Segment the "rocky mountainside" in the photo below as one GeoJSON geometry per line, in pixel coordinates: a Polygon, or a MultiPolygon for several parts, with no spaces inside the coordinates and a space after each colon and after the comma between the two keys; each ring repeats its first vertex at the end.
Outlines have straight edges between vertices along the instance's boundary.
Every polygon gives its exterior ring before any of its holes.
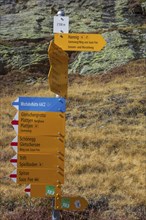
{"type": "Polygon", "coordinates": [[[70,53],[70,73],[78,73],[80,74],[104,72],[122,64],[126,63],[131,60],[145,58],[146,56],[146,0],[56,0],[0,0],[0,74],[4,74],[11,70],[18,70],[39,71],[43,73],[48,73],[49,65],[47,51],[50,39],[53,39],[53,17],[59,9],[64,9],[67,17],[69,15],[70,23],[70,32],[77,33],[102,33],[107,42],[106,47],[100,52],[90,52],[70,53]]]}

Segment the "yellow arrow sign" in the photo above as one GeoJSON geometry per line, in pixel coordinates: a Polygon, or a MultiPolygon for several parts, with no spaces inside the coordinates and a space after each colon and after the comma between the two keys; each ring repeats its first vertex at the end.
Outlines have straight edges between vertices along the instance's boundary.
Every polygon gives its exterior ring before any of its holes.
{"type": "Polygon", "coordinates": [[[48,51],[50,63],[51,65],[50,70],[48,75],[49,83],[50,90],[55,93],[62,97],[66,98],[67,96],[67,92],[68,74],[68,57],[67,53],[62,50],[61,48],[56,45],[55,45],[53,41],[51,41],[48,51]]]}
{"type": "Polygon", "coordinates": [[[13,142],[15,143],[11,145],[17,146],[15,148],[17,153],[18,150],[18,154],[21,153],[43,153],[52,154],[56,154],[56,152],[61,152],[64,156],[64,138],[58,137],[51,137],[46,135],[40,136],[41,135],[35,136],[27,136],[19,135],[18,138],[18,144],[17,142],[13,142]]]}
{"type": "Polygon", "coordinates": [[[79,196],[75,197],[64,197],[56,196],[55,199],[55,209],[62,210],[68,210],[81,211],[87,208],[88,204],[88,202],[83,198],[79,196]]]}
{"type": "Polygon", "coordinates": [[[55,93],[62,97],[66,98],[67,96],[67,92],[68,76],[68,72],[66,66],[64,69],[64,66],[60,66],[60,70],[54,66],[51,66],[48,77],[50,90],[55,93]]]}
{"type": "Polygon", "coordinates": [[[73,33],[69,34],[55,34],[54,39],[55,44],[62,48],[63,50],[68,51],[100,51],[106,44],[106,42],[102,36],[103,35],[97,34],[76,34],[73,33]]]}
{"type": "Polygon", "coordinates": [[[29,135],[40,135],[59,136],[59,135],[64,136],[65,134],[65,113],[51,112],[37,112],[23,111],[19,111],[18,133],[20,136],[20,134],[29,135]]]}
{"type": "Polygon", "coordinates": [[[16,182],[19,184],[23,184],[30,183],[39,184],[39,183],[43,184],[56,185],[58,181],[59,182],[63,184],[64,182],[64,174],[60,169],[56,170],[53,170],[45,168],[34,168],[36,169],[30,168],[24,168],[22,169],[18,168],[17,171],[17,178],[16,182]]]}
{"type": "Polygon", "coordinates": [[[68,65],[68,59],[69,61],[68,54],[63,50],[61,50],[63,49],[59,47],[52,41],[51,41],[48,49],[48,53],[50,62],[52,65],[53,63],[58,64],[58,65],[67,63],[68,65]]]}
{"type": "Polygon", "coordinates": [[[26,154],[28,153],[22,154],[18,154],[17,157],[17,164],[16,162],[17,168],[44,168],[55,169],[60,168],[63,172],[64,170],[64,155],[63,155],[60,153],[57,154],[57,151],[56,154],[57,155],[43,154],[26,154]]]}
{"type": "Polygon", "coordinates": [[[58,185],[60,184],[53,186],[55,185],[44,184],[40,184],[34,185],[36,184],[33,184],[29,185],[27,188],[26,186],[25,192],[32,197],[38,198],[49,197],[54,197],[60,195],[61,195],[61,185],[58,185]]]}
{"type": "Polygon", "coordinates": [[[59,69],[59,66],[56,66],[52,65],[50,68],[49,75],[48,74],[49,80],[55,81],[53,82],[55,83],[59,83],[60,85],[65,84],[67,84],[68,80],[68,67],[66,66],[67,67],[63,66],[62,67],[61,65],[59,69]],[[49,76],[52,75],[51,77],[49,76]],[[62,69],[60,69],[61,67],[62,69]]]}

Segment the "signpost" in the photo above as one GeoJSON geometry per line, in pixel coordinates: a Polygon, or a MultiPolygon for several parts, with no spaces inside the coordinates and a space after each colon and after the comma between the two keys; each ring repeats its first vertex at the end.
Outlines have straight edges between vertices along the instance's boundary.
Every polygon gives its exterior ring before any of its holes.
{"type": "Polygon", "coordinates": [[[68,74],[68,54],[64,51],[99,51],[107,44],[101,34],[90,34],[86,33],[82,34],[74,33],[68,34],[69,26],[69,18],[64,16],[64,12],[62,10],[57,13],[60,16],[55,16],[53,30],[55,34],[54,41],[51,41],[48,49],[48,53],[50,64],[50,70],[48,76],[50,90],[60,96],[55,98],[39,97],[18,97],[12,104],[18,111],[13,120],[12,123],[17,135],[10,144],[17,154],[9,161],[17,168],[10,174],[10,178],[15,182],[21,184],[30,184],[25,188],[25,192],[32,197],[49,197],[53,198],[52,220],[60,220],[60,214],[59,210],[80,211],[88,207],[88,202],[83,198],[79,196],[69,197],[62,197],[61,186],[64,182],[64,155],[65,119],[66,103],[65,98],[67,98],[68,74]]]}
{"type": "MultiPolygon", "coordinates": [[[[57,96],[61,96],[67,98],[67,94],[68,78],[68,69],[66,72],[65,70],[68,66],[68,56],[65,52],[52,42],[51,43],[48,52],[50,60],[51,65],[49,75],[48,75],[50,90],[57,94],[55,95],[57,96]],[[55,71],[53,70],[54,64],[55,63],[56,63],[55,67],[55,71]],[[59,75],[61,75],[62,76],[58,78],[58,71],[59,71],[59,75]],[[51,55],[51,51],[53,50],[53,52],[51,55]],[[62,81],[61,77],[62,79],[63,77],[63,83],[62,81]],[[57,57],[58,59],[55,58],[57,57]]],[[[56,17],[55,15],[54,19],[53,28],[55,34],[55,32],[60,33],[64,33],[62,32],[68,33],[69,25],[68,27],[69,19],[70,18],[65,17],[65,14],[63,10],[59,10],[57,14],[58,16],[56,17]],[[57,29],[56,27],[57,25],[57,29]],[[58,27],[59,25],[59,29],[58,27]]],[[[60,218],[60,213],[59,211],[54,209],[55,201],[53,198],[52,203],[52,208],[53,206],[52,213],[52,220],[59,220],[60,218]]]]}
{"type": "Polygon", "coordinates": [[[11,145],[17,154],[9,161],[17,168],[12,173],[10,177],[13,181],[19,184],[32,184],[32,195],[38,196],[41,195],[46,196],[61,195],[61,186],[64,182],[64,146],[65,124],[65,118],[66,102],[64,98],[58,97],[60,98],[32,97],[18,97],[12,104],[18,111],[13,120],[12,123],[17,134],[17,135],[13,140],[11,145]],[[37,192],[39,186],[40,190],[38,195],[37,192]],[[54,194],[50,192],[54,189],[54,194]]]}
{"type": "Polygon", "coordinates": [[[102,36],[103,35],[97,34],[83,34],[71,33],[69,34],[55,34],[54,36],[54,40],[55,44],[62,48],[63,50],[68,51],[100,51],[106,44],[106,42],[102,36]]]}

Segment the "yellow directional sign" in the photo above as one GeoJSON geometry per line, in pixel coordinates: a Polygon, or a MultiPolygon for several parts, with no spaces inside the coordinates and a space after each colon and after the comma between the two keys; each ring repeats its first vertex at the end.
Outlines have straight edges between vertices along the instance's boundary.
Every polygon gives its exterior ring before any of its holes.
{"type": "Polygon", "coordinates": [[[75,197],[64,197],[56,196],[55,199],[55,209],[62,210],[68,210],[81,211],[87,208],[88,204],[88,202],[83,198],[79,196],[75,197]]]}
{"type": "Polygon", "coordinates": [[[44,168],[55,169],[60,168],[63,172],[64,170],[64,155],[63,155],[60,153],[57,154],[57,151],[56,154],[57,155],[43,154],[30,154],[24,153],[26,154],[18,154],[17,157],[17,168],[44,168]]]}
{"type": "Polygon", "coordinates": [[[46,135],[40,136],[41,135],[35,136],[27,136],[19,135],[18,138],[18,143],[15,144],[15,146],[18,145],[17,148],[18,154],[21,153],[42,153],[53,154],[53,155],[57,153],[58,152],[62,152],[60,153],[64,154],[64,138],[58,137],[51,137],[46,135]]]}
{"type": "Polygon", "coordinates": [[[67,68],[64,68],[63,66],[63,70],[61,70],[61,66],[60,65],[60,70],[55,67],[51,66],[48,77],[50,90],[55,93],[62,97],[66,98],[67,96],[67,91],[68,77],[68,73],[67,68]]]}
{"type": "Polygon", "coordinates": [[[48,53],[50,62],[52,64],[59,65],[63,65],[61,64],[65,65],[66,64],[67,66],[68,62],[69,58],[68,59],[68,54],[54,43],[55,42],[51,41],[48,49],[48,53]]]}
{"type": "Polygon", "coordinates": [[[55,44],[62,48],[63,50],[68,51],[100,51],[106,44],[106,42],[102,36],[103,35],[97,34],[77,34],[72,33],[68,34],[55,34],[54,39],[55,44]]]}
{"type": "Polygon", "coordinates": [[[58,185],[41,184],[32,184],[24,190],[26,191],[24,192],[28,192],[31,197],[39,198],[48,197],[54,197],[60,195],[61,195],[61,185],[57,184],[58,185]]]}
{"type": "Polygon", "coordinates": [[[19,123],[18,130],[18,134],[20,135],[24,134],[25,135],[40,135],[59,136],[64,136],[65,134],[65,113],[53,112],[39,112],[23,111],[19,111],[19,118],[18,125],[19,123]]]}
{"type": "Polygon", "coordinates": [[[54,52],[50,53],[49,60],[50,64],[54,66],[58,66],[59,69],[60,65],[62,67],[66,67],[64,66],[68,67],[68,59],[66,59],[63,57],[57,55],[57,53],[52,53],[54,52]]]}
{"type": "Polygon", "coordinates": [[[50,81],[51,80],[54,82],[52,83],[57,83],[61,85],[63,84],[67,84],[68,80],[68,70],[67,66],[66,69],[64,66],[62,70],[56,67],[60,67],[58,66],[53,66],[53,64],[50,68],[50,71],[48,76],[50,81]],[[51,75],[53,76],[50,76],[51,75]]]}
{"type": "Polygon", "coordinates": [[[62,50],[61,48],[56,45],[55,45],[53,41],[51,41],[48,51],[50,63],[51,64],[49,74],[48,73],[49,84],[50,90],[55,93],[62,97],[66,98],[67,97],[67,93],[68,75],[68,58],[69,60],[67,53],[62,50]]]}
{"type": "Polygon", "coordinates": [[[33,184],[31,183],[38,184],[46,184],[44,183],[51,185],[56,185],[58,181],[63,184],[64,182],[64,173],[59,168],[55,170],[51,169],[43,168],[34,168],[36,169],[30,168],[22,168],[24,169],[18,168],[17,171],[17,180],[16,182],[20,184],[24,184],[28,183],[33,184]]]}

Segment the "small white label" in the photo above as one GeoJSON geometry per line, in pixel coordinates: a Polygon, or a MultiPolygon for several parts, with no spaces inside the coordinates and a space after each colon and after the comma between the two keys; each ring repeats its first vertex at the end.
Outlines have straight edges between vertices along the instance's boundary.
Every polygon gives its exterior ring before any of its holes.
{"type": "Polygon", "coordinates": [[[76,208],[80,208],[81,206],[81,204],[79,200],[76,200],[75,203],[74,203],[76,208]]]}
{"type": "Polygon", "coordinates": [[[69,31],[69,17],[65,16],[54,16],[53,31],[53,33],[68,33],[69,31]]]}

